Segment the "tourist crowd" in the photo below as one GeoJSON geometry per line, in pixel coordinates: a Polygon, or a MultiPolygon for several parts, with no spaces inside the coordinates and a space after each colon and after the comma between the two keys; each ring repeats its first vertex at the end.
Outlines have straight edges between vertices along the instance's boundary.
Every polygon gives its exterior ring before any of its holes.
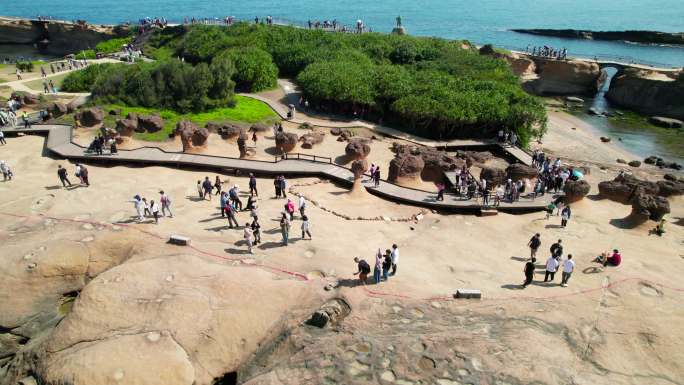
{"type": "Polygon", "coordinates": [[[549,46],[544,45],[539,47],[535,46],[530,50],[530,44],[526,48],[525,52],[534,56],[554,59],[561,60],[567,60],[567,49],[565,48],[559,49],[549,46]]]}

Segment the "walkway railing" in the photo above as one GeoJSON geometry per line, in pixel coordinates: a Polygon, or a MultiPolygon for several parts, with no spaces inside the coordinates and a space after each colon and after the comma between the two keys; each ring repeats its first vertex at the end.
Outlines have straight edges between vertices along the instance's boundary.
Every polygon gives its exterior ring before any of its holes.
{"type": "Polygon", "coordinates": [[[306,160],[319,163],[325,163],[332,164],[333,162],[332,158],[328,157],[309,154],[297,153],[285,153],[287,154],[277,155],[276,154],[274,162],[276,163],[285,160],[306,160]]]}

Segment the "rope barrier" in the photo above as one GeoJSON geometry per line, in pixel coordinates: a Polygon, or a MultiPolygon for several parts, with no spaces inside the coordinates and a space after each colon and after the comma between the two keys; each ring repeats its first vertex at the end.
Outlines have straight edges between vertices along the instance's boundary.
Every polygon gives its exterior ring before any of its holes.
{"type": "MultiPolygon", "coordinates": [[[[530,301],[551,300],[589,294],[594,292],[616,287],[624,284],[636,282],[656,286],[678,292],[684,292],[684,288],[675,287],[640,277],[626,277],[598,287],[588,288],[567,293],[544,296],[527,296],[519,295],[495,297],[483,297],[482,301],[497,301],[526,300],[530,301]]],[[[315,282],[306,275],[295,271],[291,271],[274,265],[249,263],[243,258],[226,256],[207,251],[193,245],[188,245],[189,248],[200,254],[228,261],[239,262],[242,266],[263,268],[270,271],[287,275],[301,281],[315,282]]],[[[135,230],[147,235],[162,240],[166,239],[158,234],[130,224],[118,223],[113,224],[95,221],[61,218],[38,214],[39,217],[56,221],[103,226],[110,228],[117,226],[135,230]]],[[[418,297],[400,293],[394,293],[377,290],[362,285],[361,289],[370,297],[384,297],[408,300],[414,300],[431,302],[453,300],[452,296],[418,297]]],[[[0,215],[26,219],[33,216],[1,212],[0,215]]]]}

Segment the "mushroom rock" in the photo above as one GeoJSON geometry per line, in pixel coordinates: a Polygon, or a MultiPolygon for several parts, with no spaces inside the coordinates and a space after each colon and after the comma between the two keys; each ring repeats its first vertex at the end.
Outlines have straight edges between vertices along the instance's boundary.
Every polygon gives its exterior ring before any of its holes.
{"type": "MultiPolygon", "coordinates": [[[[222,139],[229,139],[233,138],[238,137],[245,132],[243,128],[237,125],[231,124],[223,124],[217,127],[216,132],[220,135],[222,139]]],[[[207,124],[207,129],[209,129],[209,124],[207,124]]]]}
{"type": "Polygon", "coordinates": [[[388,174],[388,181],[396,182],[403,178],[419,178],[425,164],[423,160],[420,156],[408,154],[399,154],[390,162],[388,174]]]}
{"type": "Polygon", "coordinates": [[[366,159],[360,159],[353,161],[351,165],[351,169],[354,175],[354,181],[352,189],[353,192],[365,192],[365,190],[361,184],[361,180],[363,176],[369,169],[368,163],[366,159]]]}
{"type": "Polygon", "coordinates": [[[360,138],[352,138],[346,146],[345,151],[346,156],[352,160],[365,159],[369,154],[371,150],[367,140],[360,138]]]}
{"type": "Polygon", "coordinates": [[[424,163],[424,167],[420,177],[426,181],[441,182],[444,178],[444,172],[451,171],[461,168],[466,164],[465,160],[449,155],[446,153],[430,148],[426,148],[426,151],[422,151],[420,155],[424,163]]]}
{"type": "Polygon", "coordinates": [[[68,111],[67,105],[63,103],[59,102],[54,102],[56,103],[53,103],[49,106],[48,111],[53,114],[51,115],[54,117],[59,117],[67,113],[68,111]]]}
{"type": "Polygon", "coordinates": [[[91,127],[101,123],[104,118],[104,113],[100,108],[96,107],[89,107],[81,110],[77,112],[74,118],[80,126],[91,127]]]}
{"type": "Polygon", "coordinates": [[[271,129],[270,127],[262,123],[256,123],[252,125],[249,130],[251,132],[261,133],[270,131],[271,129]]]}
{"type": "MultiPolygon", "coordinates": [[[[39,97],[33,94],[29,93],[24,93],[20,95],[20,98],[22,102],[22,104],[27,105],[34,105],[39,103],[40,101],[39,97]]],[[[16,94],[12,95],[16,97],[16,94]]]]}
{"type": "Polygon", "coordinates": [[[506,170],[508,177],[514,181],[517,181],[525,179],[535,179],[539,173],[537,168],[519,163],[515,163],[510,165],[506,170]]]}
{"type": "Polygon", "coordinates": [[[342,134],[342,132],[341,128],[335,127],[334,127],[330,129],[330,131],[331,135],[336,136],[338,136],[342,134]]]}
{"type": "Polygon", "coordinates": [[[133,113],[129,113],[125,119],[117,119],[115,128],[117,132],[118,132],[120,136],[131,137],[133,136],[133,133],[138,131],[138,119],[137,115],[133,113]]]}
{"type": "Polygon", "coordinates": [[[294,133],[290,133],[281,131],[276,134],[275,138],[276,146],[282,153],[285,153],[293,151],[298,141],[298,135],[294,133]]]}
{"type": "Polygon", "coordinates": [[[459,157],[464,158],[466,161],[468,167],[479,164],[481,165],[495,157],[491,152],[487,151],[477,152],[479,151],[464,151],[458,153],[459,157]]]}
{"type": "Polygon", "coordinates": [[[638,193],[649,195],[657,195],[660,189],[657,183],[640,180],[632,175],[624,174],[622,175],[618,175],[613,181],[604,181],[599,183],[599,193],[601,197],[625,204],[628,204],[638,193]]]}
{"type": "Polygon", "coordinates": [[[199,147],[205,147],[210,132],[205,128],[200,128],[190,121],[183,120],[178,122],[174,131],[174,135],[180,135],[183,147],[183,151],[187,152],[199,147]]]}
{"type": "Polygon", "coordinates": [[[564,199],[566,203],[572,203],[578,201],[582,199],[590,193],[591,187],[589,183],[585,180],[581,179],[576,181],[572,180],[567,180],[563,188],[565,195],[564,199]]]}
{"type": "Polygon", "coordinates": [[[244,130],[238,134],[238,136],[237,143],[240,155],[240,158],[244,158],[248,156],[248,152],[247,145],[248,136],[244,130]]]}
{"type": "Polygon", "coordinates": [[[298,139],[302,142],[301,147],[305,149],[312,149],[313,145],[322,143],[324,139],[325,134],[322,132],[311,132],[304,135],[298,139]]]}
{"type": "Polygon", "coordinates": [[[145,130],[142,132],[156,132],[162,130],[164,126],[164,119],[160,115],[156,114],[149,115],[144,115],[138,116],[138,130],[145,130]]]}
{"type": "Polygon", "coordinates": [[[505,184],[507,178],[507,174],[505,169],[498,168],[492,167],[482,167],[480,174],[480,179],[486,179],[488,186],[497,186],[505,184]]]}
{"type": "Polygon", "coordinates": [[[670,206],[668,200],[664,197],[647,194],[637,194],[632,201],[632,215],[637,218],[640,218],[644,221],[648,219],[656,221],[660,221],[664,215],[670,213],[670,206]]]}

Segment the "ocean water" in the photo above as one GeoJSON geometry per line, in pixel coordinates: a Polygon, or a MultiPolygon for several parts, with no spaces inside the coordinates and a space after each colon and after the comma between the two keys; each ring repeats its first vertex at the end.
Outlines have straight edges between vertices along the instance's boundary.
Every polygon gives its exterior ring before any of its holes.
{"type": "Polygon", "coordinates": [[[469,40],[479,44],[490,43],[510,49],[523,49],[529,45],[548,45],[567,48],[570,55],[584,57],[605,56],[649,64],[680,67],[684,65],[684,48],[655,46],[614,42],[588,41],[541,37],[510,32],[511,28],[564,28],[598,30],[654,30],[670,32],[684,32],[684,0],[515,0],[379,0],[371,1],[351,0],[341,1],[299,0],[295,1],[267,0],[237,1],[219,0],[33,0],[29,1],[0,1],[0,15],[28,17],[46,15],[65,20],[83,19],[96,23],[117,23],[136,20],[142,17],[162,16],[177,22],[186,17],[223,17],[231,15],[241,19],[251,19],[270,15],[279,20],[304,24],[309,19],[335,19],[351,27],[358,18],[375,31],[389,32],[393,28],[396,16],[401,15],[405,26],[410,34],[469,40]]]}

